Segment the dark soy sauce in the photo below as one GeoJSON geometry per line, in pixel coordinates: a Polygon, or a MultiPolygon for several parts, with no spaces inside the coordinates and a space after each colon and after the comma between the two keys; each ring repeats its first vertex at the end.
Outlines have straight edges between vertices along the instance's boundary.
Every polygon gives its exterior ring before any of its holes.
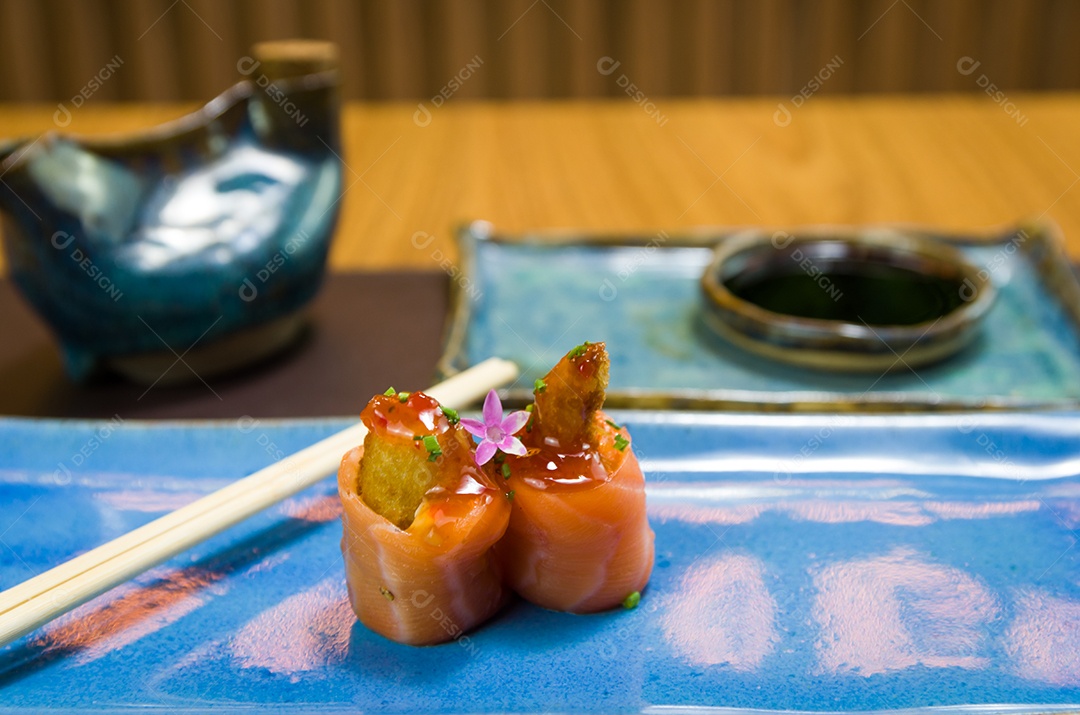
{"type": "Polygon", "coordinates": [[[964,304],[961,292],[963,285],[960,279],[924,274],[907,268],[881,263],[850,261],[830,265],[820,260],[820,271],[803,272],[798,266],[785,267],[783,272],[775,271],[749,272],[734,276],[725,281],[726,288],[740,298],[770,311],[796,317],[880,326],[893,325],[912,325],[938,319],[964,304]]]}

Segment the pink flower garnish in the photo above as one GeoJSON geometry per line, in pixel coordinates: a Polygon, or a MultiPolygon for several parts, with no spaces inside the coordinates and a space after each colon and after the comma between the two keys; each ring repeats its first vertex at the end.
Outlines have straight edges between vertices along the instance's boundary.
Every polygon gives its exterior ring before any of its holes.
{"type": "Polygon", "coordinates": [[[482,413],[483,421],[466,418],[460,420],[461,425],[471,434],[481,440],[476,450],[475,459],[478,466],[489,462],[498,450],[511,455],[524,456],[527,451],[522,442],[513,435],[521,430],[529,420],[530,413],[523,410],[512,412],[504,418],[501,401],[495,390],[491,390],[485,400],[482,413]]]}

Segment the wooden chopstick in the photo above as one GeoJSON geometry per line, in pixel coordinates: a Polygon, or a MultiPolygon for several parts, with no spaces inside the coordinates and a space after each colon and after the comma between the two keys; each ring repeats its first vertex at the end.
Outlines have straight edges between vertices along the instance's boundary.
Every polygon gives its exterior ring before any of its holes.
{"type": "MultiPolygon", "coordinates": [[[[0,646],[11,642],[68,611],[319,481],[335,472],[343,454],[362,442],[367,430],[361,423],[348,428],[230,485],[0,593],[0,646]]],[[[462,407],[480,398],[489,391],[514,379],[519,374],[515,364],[493,357],[425,391],[449,407],[462,407]]]]}

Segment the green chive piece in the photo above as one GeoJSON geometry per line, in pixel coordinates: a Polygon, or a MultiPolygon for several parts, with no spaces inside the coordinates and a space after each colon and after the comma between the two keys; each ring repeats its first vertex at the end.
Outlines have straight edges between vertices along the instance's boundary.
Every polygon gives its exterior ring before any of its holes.
{"type": "Polygon", "coordinates": [[[587,341],[579,345],[574,348],[568,353],[568,357],[572,359],[582,356],[585,352],[590,343],[587,341]]]}
{"type": "Polygon", "coordinates": [[[525,411],[529,412],[533,412],[535,405],[534,403],[531,403],[525,407],[525,411]]]}
{"type": "Polygon", "coordinates": [[[393,396],[397,393],[396,392],[395,388],[391,386],[386,390],[383,394],[388,397],[393,396]]]}
{"type": "Polygon", "coordinates": [[[380,587],[380,593],[389,601],[394,601],[395,597],[393,593],[384,587],[380,587]]]}
{"type": "Polygon", "coordinates": [[[457,424],[459,421],[459,415],[456,409],[442,406],[440,408],[442,412],[447,419],[451,424],[457,424]]]}
{"type": "Polygon", "coordinates": [[[415,441],[420,441],[424,439],[424,436],[420,435],[414,435],[412,439],[415,441]]]}
{"type": "Polygon", "coordinates": [[[435,436],[431,435],[425,435],[422,439],[423,444],[429,453],[428,461],[436,461],[437,458],[443,454],[443,453],[435,436]]]}
{"type": "Polygon", "coordinates": [[[541,393],[545,391],[547,386],[545,381],[542,379],[536,379],[534,383],[534,392],[541,393]]]}
{"type": "Polygon", "coordinates": [[[410,396],[410,392],[403,392],[398,393],[399,402],[403,403],[407,402],[410,396]]]}
{"type": "Polygon", "coordinates": [[[625,609],[630,610],[636,608],[639,604],[641,600],[641,595],[639,591],[635,591],[631,593],[623,600],[622,605],[625,609]]]}
{"type": "Polygon", "coordinates": [[[621,430],[622,426],[609,419],[606,419],[605,422],[612,427],[617,430],[621,430]]]}
{"type": "Polygon", "coordinates": [[[514,490],[510,490],[507,494],[506,496],[508,500],[513,501],[515,493],[515,491],[514,490]]]}
{"type": "Polygon", "coordinates": [[[617,434],[614,441],[615,447],[620,451],[624,451],[629,444],[630,444],[629,440],[625,439],[621,434],[617,434]]]}
{"type": "Polygon", "coordinates": [[[509,464],[504,462],[501,467],[500,471],[504,479],[508,479],[511,475],[511,470],[509,464]]]}

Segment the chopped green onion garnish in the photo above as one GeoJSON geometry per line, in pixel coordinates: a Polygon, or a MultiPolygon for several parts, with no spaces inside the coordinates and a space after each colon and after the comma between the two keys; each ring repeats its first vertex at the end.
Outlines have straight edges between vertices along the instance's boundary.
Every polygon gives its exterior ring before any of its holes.
{"type": "Polygon", "coordinates": [[[511,475],[511,470],[509,464],[504,462],[501,467],[500,471],[504,479],[508,479],[511,475]]]}
{"type": "Polygon", "coordinates": [[[406,403],[410,396],[410,392],[403,392],[398,393],[399,402],[406,403]]]}
{"type": "Polygon", "coordinates": [[[396,390],[391,385],[383,394],[388,397],[393,396],[396,394],[396,390]]]}
{"type": "Polygon", "coordinates": [[[525,408],[526,411],[531,413],[534,409],[535,405],[534,403],[529,403],[525,408]]]}
{"type": "Polygon", "coordinates": [[[380,587],[380,593],[389,601],[395,600],[394,594],[385,587],[380,587]]]}
{"type": "Polygon", "coordinates": [[[615,438],[614,443],[615,447],[620,451],[624,451],[626,447],[630,444],[629,440],[625,439],[621,434],[617,434],[615,438]]]}
{"type": "Polygon", "coordinates": [[[423,445],[429,453],[429,457],[428,461],[434,461],[443,454],[436,437],[432,435],[427,435],[422,438],[423,445]]]}
{"type": "Polygon", "coordinates": [[[545,381],[542,379],[536,379],[534,383],[534,392],[541,393],[545,391],[547,386],[545,381]]]}
{"type": "Polygon", "coordinates": [[[617,430],[621,430],[622,426],[609,419],[606,419],[605,422],[612,427],[617,430]]]}
{"type": "Polygon", "coordinates": [[[508,492],[506,496],[508,500],[512,501],[514,498],[515,492],[516,491],[512,490],[508,492]]]}
{"type": "Polygon", "coordinates": [[[459,421],[459,414],[455,409],[443,406],[440,407],[442,412],[446,417],[448,421],[452,424],[457,424],[459,421]]]}
{"type": "Polygon", "coordinates": [[[622,606],[628,610],[636,608],[639,604],[641,600],[641,595],[639,591],[634,591],[627,596],[622,602],[622,606]]]}
{"type": "Polygon", "coordinates": [[[568,353],[568,357],[572,359],[582,356],[585,352],[590,343],[587,341],[579,345],[574,348],[568,353]]]}
{"type": "Polygon", "coordinates": [[[420,435],[414,435],[412,439],[415,441],[419,441],[424,439],[424,436],[420,435]]]}

